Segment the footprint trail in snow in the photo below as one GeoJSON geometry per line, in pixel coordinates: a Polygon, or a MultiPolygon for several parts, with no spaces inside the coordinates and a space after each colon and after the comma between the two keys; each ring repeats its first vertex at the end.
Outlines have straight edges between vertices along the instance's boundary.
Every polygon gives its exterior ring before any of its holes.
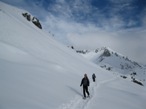
{"type": "Polygon", "coordinates": [[[82,98],[82,96],[76,96],[72,101],[71,99],[70,103],[66,104],[64,104],[58,109],[85,109],[85,108],[88,104],[91,99],[92,99],[93,95],[92,95],[94,92],[94,88],[92,87],[93,88],[89,90],[90,92],[90,97],[85,99],[82,98]]]}
{"type": "Polygon", "coordinates": [[[90,103],[91,101],[92,103],[92,100],[95,96],[96,98],[96,93],[95,93],[98,88],[99,88],[101,84],[104,84],[115,79],[116,78],[111,78],[113,79],[110,79],[98,82],[98,85],[96,82],[91,84],[90,88],[89,86],[90,97],[85,99],[84,99],[80,96],[79,95],[77,96],[72,100],[68,103],[67,104],[63,104],[58,108],[61,109],[86,109],[87,107],[90,103]]]}

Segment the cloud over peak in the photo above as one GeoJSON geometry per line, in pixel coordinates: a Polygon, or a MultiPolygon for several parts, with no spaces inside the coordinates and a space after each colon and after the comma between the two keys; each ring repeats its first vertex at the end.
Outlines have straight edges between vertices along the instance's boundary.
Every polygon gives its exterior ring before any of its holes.
{"type": "Polygon", "coordinates": [[[33,1],[27,0],[21,0],[21,2],[18,0],[0,0],[6,2],[25,9],[29,11],[33,14],[40,19],[46,31],[53,33],[55,38],[66,44],[71,44],[77,47],[87,48],[92,49],[103,46],[109,47],[120,53],[132,58],[134,60],[142,63],[146,63],[146,40],[145,36],[146,32],[146,0],[37,0],[33,1]]]}

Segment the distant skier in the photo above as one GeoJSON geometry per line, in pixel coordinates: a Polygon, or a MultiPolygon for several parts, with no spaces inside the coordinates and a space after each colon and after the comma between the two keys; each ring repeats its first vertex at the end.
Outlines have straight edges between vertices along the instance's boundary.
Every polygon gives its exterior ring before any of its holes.
{"type": "Polygon", "coordinates": [[[93,81],[94,83],[95,81],[96,75],[93,73],[92,77],[93,81]]]}
{"type": "Polygon", "coordinates": [[[83,86],[83,93],[84,97],[83,97],[85,100],[86,96],[86,92],[87,93],[89,98],[90,93],[89,95],[88,87],[90,83],[88,78],[86,73],[85,75],[84,73],[84,77],[81,82],[80,86],[84,85],[83,86]]]}

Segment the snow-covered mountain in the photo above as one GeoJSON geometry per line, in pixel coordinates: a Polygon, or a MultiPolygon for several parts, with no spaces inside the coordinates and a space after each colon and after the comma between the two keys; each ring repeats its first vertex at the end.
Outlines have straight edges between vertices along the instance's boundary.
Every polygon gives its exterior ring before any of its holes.
{"type": "Polygon", "coordinates": [[[105,109],[131,109],[145,109],[146,93],[145,95],[146,88],[132,83],[116,76],[109,72],[99,67],[93,63],[87,60],[72,50],[65,46],[59,43],[52,38],[50,34],[46,33],[43,29],[38,28],[32,21],[32,19],[28,20],[21,14],[26,13],[32,16],[29,12],[6,4],[0,1],[0,66],[0,109],[86,109],[94,109],[98,108],[105,109]],[[90,80],[90,85],[89,90],[91,97],[85,100],[82,99],[82,89],[79,85],[84,74],[86,72],[90,80]],[[93,83],[91,77],[92,73],[95,73],[97,77],[96,79],[96,83],[93,83]]]}
{"type": "Polygon", "coordinates": [[[132,80],[135,79],[139,80],[139,82],[145,83],[146,78],[145,74],[146,76],[146,70],[144,65],[141,65],[138,63],[129,59],[129,58],[122,55],[114,51],[109,48],[105,47],[101,47],[103,48],[99,48],[95,50],[90,51],[88,50],[76,50],[77,53],[79,53],[86,58],[96,64],[102,68],[106,69],[107,70],[117,74],[118,72],[123,78],[123,75],[126,79],[128,77],[132,79],[132,80]]]}

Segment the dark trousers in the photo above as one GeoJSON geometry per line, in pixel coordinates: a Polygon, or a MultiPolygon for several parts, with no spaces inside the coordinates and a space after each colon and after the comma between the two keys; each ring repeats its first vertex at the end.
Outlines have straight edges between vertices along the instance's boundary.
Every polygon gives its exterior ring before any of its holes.
{"type": "Polygon", "coordinates": [[[89,96],[88,86],[83,86],[83,92],[85,98],[86,96],[86,92],[88,95],[89,96]]]}
{"type": "Polygon", "coordinates": [[[93,78],[93,82],[95,82],[95,78],[93,78]]]}

